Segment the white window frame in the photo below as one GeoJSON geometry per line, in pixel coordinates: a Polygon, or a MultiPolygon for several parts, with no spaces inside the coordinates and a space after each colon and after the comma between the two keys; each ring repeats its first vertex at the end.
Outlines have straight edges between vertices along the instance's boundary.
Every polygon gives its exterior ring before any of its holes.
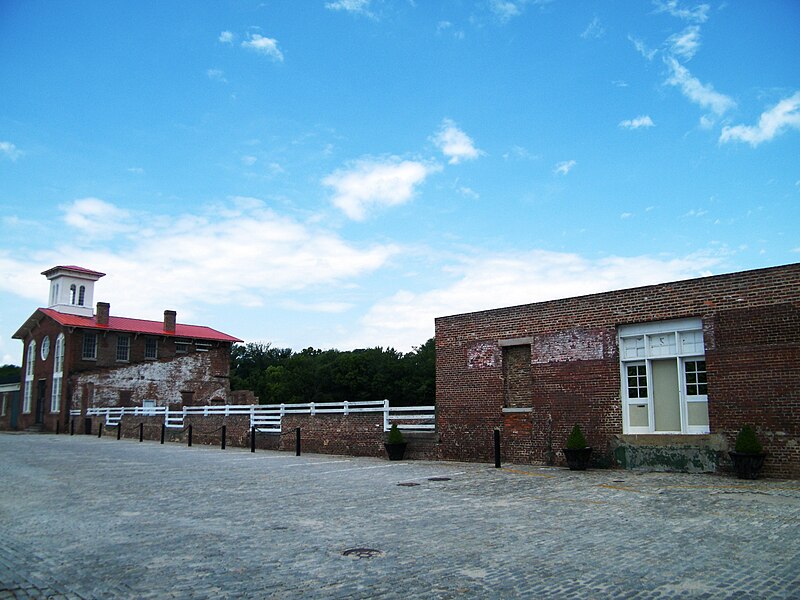
{"type": "Polygon", "coordinates": [[[54,365],[50,412],[55,413],[60,412],[61,395],[62,391],[63,372],[65,337],[61,332],[56,339],[54,350],[54,365]]]}
{"type": "Polygon", "coordinates": [[[22,413],[27,414],[31,413],[35,361],[36,357],[36,344],[35,340],[30,340],[28,347],[28,352],[26,358],[25,387],[24,391],[22,413]]]}
{"type": "Polygon", "coordinates": [[[154,337],[146,337],[145,340],[145,351],[144,358],[148,360],[157,360],[158,356],[158,338],[154,337]]]}
{"type": "Polygon", "coordinates": [[[623,325],[618,328],[618,345],[620,356],[620,368],[623,421],[623,434],[704,434],[710,431],[708,426],[692,426],[688,424],[688,404],[708,402],[707,394],[688,396],[685,366],[687,362],[698,361],[705,361],[704,349],[699,353],[697,347],[683,349],[681,334],[703,333],[702,319],[696,318],[628,325],[623,325]],[[652,360],[674,359],[677,364],[679,385],[680,431],[656,431],[653,399],[652,360]],[[647,397],[629,398],[627,366],[646,365],[647,389],[647,397]],[[630,406],[646,404],[648,409],[648,423],[647,427],[630,425],[630,406]],[[644,344],[635,344],[635,356],[626,356],[625,340],[642,338],[644,344]],[[653,345],[651,340],[657,336],[665,338],[666,345],[653,345]],[[669,335],[674,336],[674,347],[669,342],[669,335]]]}

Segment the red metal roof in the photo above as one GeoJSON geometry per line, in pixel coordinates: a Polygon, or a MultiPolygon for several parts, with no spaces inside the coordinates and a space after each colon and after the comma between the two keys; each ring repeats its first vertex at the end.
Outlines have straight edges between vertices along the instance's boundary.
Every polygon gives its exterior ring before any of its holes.
{"type": "Polygon", "coordinates": [[[40,274],[47,276],[52,273],[58,270],[65,270],[72,271],[89,275],[95,276],[99,278],[105,276],[105,273],[100,272],[73,265],[69,265],[65,266],[56,266],[46,270],[40,274]]]}
{"type": "Polygon", "coordinates": [[[63,326],[103,330],[108,330],[155,335],[163,335],[181,338],[203,339],[227,342],[242,342],[242,340],[205,326],[176,324],[176,332],[165,331],[163,322],[122,317],[110,316],[108,325],[101,325],[97,323],[95,316],[87,317],[62,313],[52,309],[44,308],[37,309],[63,326]]]}

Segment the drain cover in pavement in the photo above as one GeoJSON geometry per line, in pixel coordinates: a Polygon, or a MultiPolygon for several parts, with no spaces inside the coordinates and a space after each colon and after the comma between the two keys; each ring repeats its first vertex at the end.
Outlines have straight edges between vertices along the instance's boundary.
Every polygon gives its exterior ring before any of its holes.
{"type": "Polygon", "coordinates": [[[429,479],[428,477],[428,481],[435,481],[433,482],[440,481],[449,481],[452,479],[448,477],[430,477],[429,479]]]}
{"type": "Polygon", "coordinates": [[[383,552],[377,549],[367,548],[351,548],[342,552],[343,556],[348,556],[356,558],[373,558],[383,556],[383,552]]]}
{"type": "Polygon", "coordinates": [[[414,482],[402,482],[404,483],[399,483],[396,485],[400,486],[411,487],[415,486],[419,486],[421,484],[414,482]]]}

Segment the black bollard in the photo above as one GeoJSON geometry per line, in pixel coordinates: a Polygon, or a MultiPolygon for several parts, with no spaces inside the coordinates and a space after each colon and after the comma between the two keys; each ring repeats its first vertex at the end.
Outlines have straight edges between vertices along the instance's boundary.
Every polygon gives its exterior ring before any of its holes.
{"type": "Polygon", "coordinates": [[[143,440],[143,422],[140,422],[139,427],[139,442],[142,442],[143,440]]]}
{"type": "Polygon", "coordinates": [[[221,449],[225,451],[226,445],[226,425],[223,425],[221,429],[221,449]]]}
{"type": "Polygon", "coordinates": [[[74,435],[74,419],[71,419],[70,422],[70,435],[74,435]]]}
{"type": "Polygon", "coordinates": [[[296,427],[296,456],[301,456],[301,431],[300,427],[296,427]]]}
{"type": "Polygon", "coordinates": [[[160,444],[164,444],[165,440],[165,432],[166,428],[165,424],[162,424],[161,427],[161,431],[160,444]]]}
{"type": "Polygon", "coordinates": [[[101,420],[98,427],[98,436],[96,437],[101,438],[102,436],[103,423],[101,420]]]}
{"type": "Polygon", "coordinates": [[[192,445],[192,426],[190,423],[188,426],[188,446],[191,447],[192,445]]]}
{"type": "Polygon", "coordinates": [[[56,434],[57,436],[60,432],[60,421],[56,420],[56,434]]]}
{"type": "Polygon", "coordinates": [[[121,431],[122,425],[121,421],[118,421],[117,426],[117,440],[120,440],[121,438],[121,431]]]}
{"type": "Polygon", "coordinates": [[[501,468],[501,458],[500,451],[501,453],[500,440],[500,429],[495,427],[494,432],[494,444],[495,464],[495,468],[501,468]]]}
{"type": "Polygon", "coordinates": [[[251,453],[255,453],[256,445],[256,440],[255,438],[256,434],[256,430],[255,426],[252,426],[251,429],[250,449],[251,453]]]}

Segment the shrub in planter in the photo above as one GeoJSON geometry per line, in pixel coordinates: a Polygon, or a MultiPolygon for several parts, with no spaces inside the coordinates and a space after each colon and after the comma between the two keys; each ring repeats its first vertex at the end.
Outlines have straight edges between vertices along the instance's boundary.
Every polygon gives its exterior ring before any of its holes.
{"type": "Polygon", "coordinates": [[[763,463],[766,455],[753,427],[749,425],[744,425],[739,432],[737,437],[734,451],[729,452],[732,462],[738,478],[743,479],[757,479],[763,466],[763,463]]]}
{"type": "Polygon", "coordinates": [[[586,470],[588,465],[592,450],[578,424],[575,424],[567,439],[566,446],[563,450],[568,466],[572,470],[586,470]]]}
{"type": "Polygon", "coordinates": [[[390,460],[402,460],[407,446],[407,442],[405,442],[402,433],[396,424],[392,424],[391,428],[387,437],[387,440],[384,445],[390,460]]]}

